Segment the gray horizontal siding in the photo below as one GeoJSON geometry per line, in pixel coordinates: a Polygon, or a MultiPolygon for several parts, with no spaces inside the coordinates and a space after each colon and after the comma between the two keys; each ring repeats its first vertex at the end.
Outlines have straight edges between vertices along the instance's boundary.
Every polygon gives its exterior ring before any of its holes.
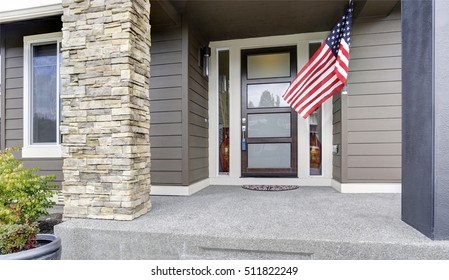
{"type": "Polygon", "coordinates": [[[400,5],[397,6],[390,16],[383,18],[359,19],[355,21],[352,35],[351,58],[348,82],[348,95],[344,97],[345,101],[344,115],[342,129],[345,150],[343,152],[342,166],[343,182],[400,182],[401,172],[401,34],[400,5]]]}
{"type": "MultiPolygon", "coordinates": [[[[23,59],[23,37],[26,36],[61,31],[62,24],[59,17],[50,17],[36,20],[5,24],[2,24],[2,34],[5,38],[2,42],[5,51],[1,58],[5,67],[2,72],[4,83],[3,106],[5,120],[0,132],[2,139],[2,148],[9,147],[23,147],[23,68],[24,64],[23,59]]],[[[20,153],[15,153],[16,157],[24,162],[25,167],[32,168],[40,168],[40,175],[55,175],[58,189],[63,178],[62,167],[62,159],[43,159],[39,158],[33,159],[22,159],[20,153]]]]}
{"type": "Polygon", "coordinates": [[[370,107],[393,106],[401,106],[402,102],[401,97],[401,93],[378,94],[363,96],[361,95],[357,96],[355,90],[353,93],[351,90],[351,94],[348,98],[348,107],[370,107]]]}
{"type": "Polygon", "coordinates": [[[401,118],[401,106],[380,106],[375,107],[354,107],[348,109],[348,119],[376,119],[381,118],[379,119],[392,118],[401,118]]]}
{"type": "Polygon", "coordinates": [[[181,136],[175,135],[177,136],[154,136],[152,137],[151,146],[153,148],[161,148],[176,147],[180,147],[182,144],[182,140],[181,136]]]}
{"type": "MultiPolygon", "coordinates": [[[[333,97],[333,144],[339,146],[341,150],[342,138],[341,130],[341,126],[342,122],[341,123],[342,116],[341,103],[342,99],[340,94],[338,94],[333,97]]],[[[332,171],[334,179],[341,182],[342,176],[341,172],[342,162],[341,151],[338,154],[333,154],[333,167],[332,171]]]]}
{"type": "Polygon", "coordinates": [[[390,155],[386,156],[371,156],[369,161],[366,160],[364,156],[351,156],[348,160],[348,167],[353,168],[375,168],[379,166],[382,166],[386,168],[401,168],[401,156],[396,155],[390,155]]]}
{"type": "MultiPolygon", "coordinates": [[[[348,127],[347,125],[348,132],[357,131],[401,131],[401,119],[393,119],[363,119],[361,120],[357,119],[353,120],[348,118],[348,127]]],[[[348,143],[352,140],[348,138],[348,143]]]]}
{"type": "Polygon", "coordinates": [[[160,172],[153,169],[151,172],[151,177],[154,185],[164,185],[181,184],[182,178],[182,172],[177,171],[173,172],[172,172],[165,170],[160,172]]]}
{"type": "MultiPolygon", "coordinates": [[[[355,23],[352,29],[352,37],[355,37],[359,35],[372,35],[382,33],[400,33],[401,31],[400,6],[397,6],[391,15],[383,19],[372,19],[368,18],[364,19],[358,19],[355,23]]],[[[376,44],[377,41],[373,41],[372,44],[376,44]]],[[[353,43],[357,45],[357,42],[353,43]]]]}
{"type": "MultiPolygon", "coordinates": [[[[378,156],[401,155],[401,143],[365,143],[361,144],[357,143],[358,144],[349,144],[347,154],[348,152],[348,160],[352,156],[374,156],[372,155],[378,156]]],[[[371,158],[367,157],[366,159],[368,162],[371,158]]],[[[382,165],[378,167],[383,167],[382,165]]]]}
{"type": "MultiPolygon", "coordinates": [[[[367,58],[355,59],[351,62],[350,73],[354,74],[358,71],[383,70],[390,69],[396,70],[399,67],[401,67],[401,57],[393,57],[387,58],[383,57],[381,58],[367,58]]],[[[367,73],[371,73],[373,72],[369,72],[367,73]]]]}
{"type": "Polygon", "coordinates": [[[401,93],[402,87],[401,81],[383,81],[385,82],[377,83],[373,82],[369,82],[358,84],[348,84],[348,91],[352,93],[353,91],[357,96],[360,95],[381,94],[384,95],[384,94],[401,93]]]}
{"type": "Polygon", "coordinates": [[[379,178],[382,178],[382,181],[389,181],[393,182],[401,180],[401,168],[394,168],[386,167],[388,168],[378,167],[374,168],[348,168],[348,177],[352,178],[352,180],[358,180],[360,183],[361,181],[368,182],[379,181],[379,178]]]}
{"type": "Polygon", "coordinates": [[[208,79],[202,75],[202,69],[199,65],[198,58],[198,50],[206,44],[196,32],[193,26],[189,26],[188,69],[188,139],[189,146],[188,159],[188,183],[190,184],[208,178],[208,129],[209,125],[207,121],[208,117],[208,79]]]}
{"type": "Polygon", "coordinates": [[[153,185],[182,185],[182,97],[183,76],[182,73],[182,40],[181,27],[169,30],[152,32],[150,94],[151,105],[150,108],[150,132],[151,154],[151,180],[153,185]]]}
{"type": "Polygon", "coordinates": [[[401,142],[402,135],[401,131],[363,131],[359,132],[348,132],[348,144],[378,143],[397,143],[401,142]]]}

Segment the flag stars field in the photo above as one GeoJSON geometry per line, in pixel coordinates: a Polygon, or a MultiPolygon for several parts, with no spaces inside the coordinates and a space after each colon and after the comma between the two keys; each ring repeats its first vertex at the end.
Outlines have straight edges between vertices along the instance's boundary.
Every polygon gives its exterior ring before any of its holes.
{"type": "Polygon", "coordinates": [[[353,2],[351,0],[345,13],[332,30],[327,38],[305,66],[299,72],[282,97],[286,102],[304,118],[306,118],[318,108],[324,102],[333,95],[341,90],[347,82],[347,78],[349,63],[350,34],[352,23],[353,2]]]}

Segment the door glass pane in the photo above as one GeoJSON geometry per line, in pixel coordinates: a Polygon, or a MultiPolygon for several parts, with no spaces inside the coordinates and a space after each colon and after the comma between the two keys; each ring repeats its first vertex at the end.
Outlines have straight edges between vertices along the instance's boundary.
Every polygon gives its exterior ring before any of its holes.
{"type": "Polygon", "coordinates": [[[290,75],[290,53],[276,53],[274,54],[248,55],[247,60],[247,78],[250,79],[266,78],[289,77],[290,75]]]}
{"type": "Polygon", "coordinates": [[[248,137],[254,137],[252,138],[263,137],[290,137],[290,127],[291,117],[290,113],[279,113],[275,114],[248,114],[248,137]]]}
{"type": "Polygon", "coordinates": [[[291,168],[291,144],[287,143],[283,143],[279,144],[248,144],[248,168],[291,168]]]}
{"type": "Polygon", "coordinates": [[[258,108],[281,107],[288,107],[288,105],[281,97],[287,89],[291,83],[274,83],[272,84],[265,84],[247,85],[247,108],[258,108]]]}
{"type": "Polygon", "coordinates": [[[32,114],[32,143],[56,143],[57,125],[57,55],[57,46],[55,42],[54,44],[42,45],[35,45],[32,49],[33,53],[32,60],[32,114]]]}
{"type": "Polygon", "coordinates": [[[322,112],[321,107],[311,114],[309,118],[310,134],[310,175],[322,175],[322,147],[321,143],[322,139],[322,112]]]}
{"type": "Polygon", "coordinates": [[[320,42],[311,42],[313,43],[309,43],[309,60],[321,46],[322,43],[320,42]]]}
{"type": "MultiPolygon", "coordinates": [[[[322,175],[322,147],[321,143],[322,139],[322,111],[321,107],[311,114],[309,118],[309,128],[310,134],[309,138],[310,142],[310,175],[322,175]]],[[[321,47],[321,43],[309,43],[309,57],[312,57],[316,51],[321,47]]]]}
{"type": "Polygon", "coordinates": [[[219,125],[218,123],[219,131],[219,174],[227,174],[229,171],[230,155],[229,151],[230,146],[229,139],[229,50],[218,51],[218,64],[219,76],[218,74],[219,82],[218,80],[219,88],[219,125]]]}

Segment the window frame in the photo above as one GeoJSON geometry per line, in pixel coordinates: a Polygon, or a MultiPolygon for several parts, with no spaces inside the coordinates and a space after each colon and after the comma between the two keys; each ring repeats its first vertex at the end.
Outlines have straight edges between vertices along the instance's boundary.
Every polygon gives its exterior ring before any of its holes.
{"type": "MultiPolygon", "coordinates": [[[[57,79],[56,89],[57,97],[56,101],[57,135],[55,144],[45,143],[47,144],[32,144],[31,138],[32,118],[31,112],[32,76],[32,46],[38,44],[44,44],[54,42],[57,46],[57,51],[59,49],[62,39],[62,32],[53,32],[55,33],[50,33],[28,36],[23,36],[24,46],[23,91],[23,139],[22,158],[62,158],[62,150],[60,140],[60,98],[61,94],[60,90],[60,67],[57,67],[57,75],[59,79],[57,79]]],[[[60,56],[58,51],[57,59],[57,65],[60,66],[62,56],[60,56]]]]}

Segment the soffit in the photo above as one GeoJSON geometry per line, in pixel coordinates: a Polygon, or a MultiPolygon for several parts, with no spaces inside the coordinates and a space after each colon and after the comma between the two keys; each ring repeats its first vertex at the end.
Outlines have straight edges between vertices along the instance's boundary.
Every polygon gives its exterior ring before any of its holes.
{"type": "MultiPolygon", "coordinates": [[[[205,38],[210,41],[289,34],[324,31],[328,31],[343,13],[349,0],[226,0],[164,0],[171,4],[179,14],[185,16],[194,23],[205,38]]],[[[386,16],[399,1],[395,0],[355,0],[355,16],[386,16]]],[[[151,2],[160,2],[156,0],[151,2]]]]}
{"type": "Polygon", "coordinates": [[[165,1],[160,0],[154,1],[152,0],[151,3],[150,21],[153,28],[164,28],[179,25],[180,23],[180,14],[168,0],[163,0],[165,1]]]}

